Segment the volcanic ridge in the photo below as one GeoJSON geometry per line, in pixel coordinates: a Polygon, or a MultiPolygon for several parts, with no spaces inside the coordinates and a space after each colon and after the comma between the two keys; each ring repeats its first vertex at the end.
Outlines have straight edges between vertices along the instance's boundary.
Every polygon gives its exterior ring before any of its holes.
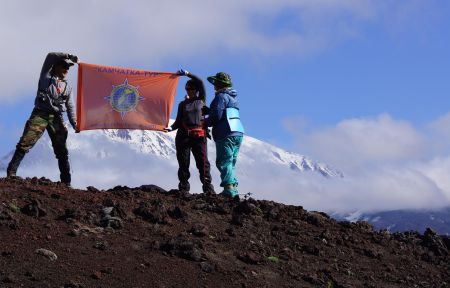
{"type": "Polygon", "coordinates": [[[0,287],[59,287],[70,288],[95,287],[356,287],[450,287],[450,239],[439,235],[429,229],[423,234],[416,232],[390,233],[386,231],[376,231],[366,222],[336,221],[323,212],[307,211],[300,206],[284,205],[270,201],[254,200],[249,195],[233,200],[214,195],[180,193],[177,189],[168,191],[154,185],[145,185],[134,188],[119,186],[104,191],[88,186],[86,190],[72,189],[44,178],[0,178],[0,287]]]}

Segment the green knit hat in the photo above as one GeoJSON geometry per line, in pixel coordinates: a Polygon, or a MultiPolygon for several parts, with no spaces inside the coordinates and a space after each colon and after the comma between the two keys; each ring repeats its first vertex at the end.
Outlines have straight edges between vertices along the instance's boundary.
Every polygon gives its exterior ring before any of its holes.
{"type": "Polygon", "coordinates": [[[215,76],[211,76],[207,77],[207,79],[210,83],[214,85],[218,84],[222,84],[224,86],[228,87],[232,86],[232,83],[230,75],[224,72],[218,72],[215,76]]]}

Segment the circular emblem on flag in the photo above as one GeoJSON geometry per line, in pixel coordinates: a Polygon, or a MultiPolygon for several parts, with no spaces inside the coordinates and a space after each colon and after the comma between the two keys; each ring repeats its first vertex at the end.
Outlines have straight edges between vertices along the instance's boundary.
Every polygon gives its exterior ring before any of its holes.
{"type": "Polygon", "coordinates": [[[138,86],[134,86],[129,84],[127,79],[125,79],[124,83],[113,87],[110,96],[104,98],[109,101],[111,106],[113,110],[119,112],[123,118],[126,113],[130,112],[135,111],[139,101],[145,99],[139,95],[138,86]]]}

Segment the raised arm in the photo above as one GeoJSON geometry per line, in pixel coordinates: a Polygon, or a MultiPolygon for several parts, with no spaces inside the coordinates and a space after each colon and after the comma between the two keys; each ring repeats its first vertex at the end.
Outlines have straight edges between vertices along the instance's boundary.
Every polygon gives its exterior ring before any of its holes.
{"type": "Polygon", "coordinates": [[[60,61],[64,59],[70,59],[73,63],[78,63],[78,57],[74,55],[66,53],[58,52],[52,52],[48,53],[45,59],[41,70],[39,82],[39,89],[45,89],[48,87],[43,87],[49,83],[47,81],[43,82],[42,83],[43,80],[51,78],[51,72],[54,65],[60,61]]]}
{"type": "Polygon", "coordinates": [[[198,96],[204,103],[206,100],[206,92],[204,84],[202,80],[197,76],[196,75],[186,71],[186,76],[190,78],[194,81],[196,82],[197,86],[199,89],[199,96],[198,96]]]}

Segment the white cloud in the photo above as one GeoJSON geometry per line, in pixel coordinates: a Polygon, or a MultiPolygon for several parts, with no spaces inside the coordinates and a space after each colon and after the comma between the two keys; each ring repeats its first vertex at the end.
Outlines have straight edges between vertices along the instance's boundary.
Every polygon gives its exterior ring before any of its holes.
{"type": "MultiPolygon", "coordinates": [[[[404,209],[439,208],[450,205],[450,181],[448,175],[450,168],[450,156],[447,149],[442,157],[442,146],[450,147],[450,138],[447,133],[450,117],[446,115],[421,130],[405,121],[397,120],[386,114],[373,118],[358,118],[341,121],[334,126],[321,128],[309,133],[296,132],[298,151],[307,151],[319,159],[332,164],[342,169],[345,174],[343,181],[327,181],[306,189],[308,196],[304,198],[305,203],[314,206],[320,206],[323,210],[347,212],[352,210],[373,211],[404,209]],[[318,197],[327,200],[319,203],[314,197],[318,197]]],[[[290,121],[286,120],[288,130],[290,121]]]]}
{"type": "Polygon", "coordinates": [[[450,154],[450,113],[448,113],[429,124],[427,128],[428,135],[428,139],[430,139],[429,144],[433,149],[433,153],[440,155],[446,155],[450,154]]]}
{"type": "Polygon", "coordinates": [[[290,0],[240,1],[236,0],[224,1],[150,1],[138,0],[125,2],[117,0],[103,1],[57,1],[53,0],[33,1],[18,0],[2,3],[0,14],[0,35],[3,40],[0,57],[3,68],[0,79],[3,90],[0,96],[3,101],[14,102],[16,97],[27,94],[32,97],[42,62],[48,51],[66,51],[79,55],[81,59],[87,62],[158,70],[166,62],[194,58],[207,63],[217,61],[217,50],[226,58],[226,54],[241,53],[248,55],[302,55],[316,52],[343,40],[358,34],[360,23],[374,20],[381,11],[377,1],[369,0],[362,1],[350,0],[290,0]]]}
{"type": "MultiPolygon", "coordinates": [[[[302,134],[300,130],[298,136],[298,147],[312,155],[339,167],[345,171],[359,170],[361,166],[373,164],[385,164],[405,161],[420,158],[424,148],[425,141],[425,137],[407,122],[393,119],[387,114],[383,114],[375,118],[358,118],[350,119],[339,122],[336,126],[323,128],[310,133],[302,134]]],[[[290,120],[286,120],[285,126],[289,127],[290,120]]],[[[297,122],[297,118],[293,121],[297,122]]]]}
{"type": "Polygon", "coordinates": [[[419,171],[424,175],[425,175],[435,183],[437,187],[443,191],[445,191],[446,199],[445,203],[450,203],[450,179],[449,175],[450,167],[450,156],[445,157],[436,157],[429,161],[425,163],[418,163],[415,168],[419,171]]]}

